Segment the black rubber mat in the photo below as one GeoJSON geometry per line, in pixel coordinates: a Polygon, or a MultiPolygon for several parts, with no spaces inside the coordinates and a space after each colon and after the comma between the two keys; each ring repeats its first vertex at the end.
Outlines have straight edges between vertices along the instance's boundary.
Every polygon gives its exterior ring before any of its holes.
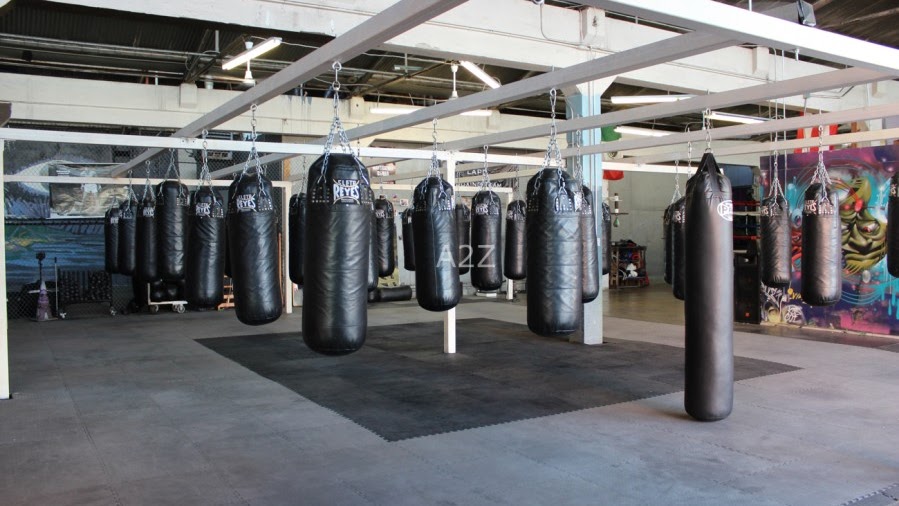
{"type": "MultiPolygon", "coordinates": [[[[298,333],[200,339],[201,344],[321,405],[335,411],[391,441],[460,430],[618,403],[680,391],[683,383],[683,349],[663,345],[611,339],[602,346],[586,346],[535,336],[525,326],[487,319],[467,319],[458,321],[457,340],[459,354],[447,355],[442,352],[442,322],[371,327],[365,348],[346,357],[325,357],[309,351],[298,333]]],[[[773,362],[736,357],[736,380],[792,371],[798,368],[773,362]]]]}

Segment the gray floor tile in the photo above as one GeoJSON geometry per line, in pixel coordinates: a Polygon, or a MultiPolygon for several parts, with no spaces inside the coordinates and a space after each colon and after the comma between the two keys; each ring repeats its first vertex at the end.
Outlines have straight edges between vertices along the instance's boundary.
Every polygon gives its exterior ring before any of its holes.
{"type": "Polygon", "coordinates": [[[124,506],[181,506],[186,505],[197,506],[235,504],[243,504],[245,500],[238,495],[225,480],[210,470],[203,472],[194,472],[120,483],[114,485],[117,495],[124,506]]]}

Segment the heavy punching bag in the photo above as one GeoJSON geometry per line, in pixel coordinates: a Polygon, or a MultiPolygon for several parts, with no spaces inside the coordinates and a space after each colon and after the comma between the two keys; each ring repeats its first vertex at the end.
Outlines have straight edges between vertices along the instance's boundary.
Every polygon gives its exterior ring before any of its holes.
{"type": "Polygon", "coordinates": [[[515,200],[507,205],[504,262],[504,274],[506,278],[514,280],[522,280],[526,278],[527,271],[526,226],[526,203],[522,200],[515,200]]]}
{"type": "MultiPolygon", "coordinates": [[[[225,276],[232,277],[231,264],[231,254],[229,244],[230,244],[228,228],[228,221],[226,217],[225,226],[225,241],[226,245],[225,249],[224,272],[225,276]]],[[[238,172],[235,176],[227,191],[226,202],[230,203],[232,195],[234,195],[236,187],[242,173],[238,172]]]]}
{"type": "Polygon", "coordinates": [[[391,276],[396,267],[396,232],[394,208],[392,203],[382,196],[374,201],[374,212],[376,235],[376,241],[375,241],[378,272],[379,277],[391,276]]]}
{"type": "Polygon", "coordinates": [[[237,181],[228,206],[228,246],[230,250],[235,310],[238,320],[247,325],[261,325],[273,322],[280,317],[282,309],[279,256],[278,227],[278,214],[274,207],[271,182],[260,172],[262,168],[257,165],[255,170],[245,169],[237,181]]]}
{"type": "Polygon", "coordinates": [[[300,286],[304,285],[303,284],[304,240],[306,216],[306,193],[298,193],[291,197],[289,203],[289,275],[292,282],[300,286]]]}
{"type": "Polygon", "coordinates": [[[146,191],[144,196],[137,209],[136,228],[136,265],[135,276],[139,279],[146,282],[158,279],[157,256],[157,235],[155,215],[156,205],[151,191],[146,191]]]}
{"type": "Polygon", "coordinates": [[[801,295],[802,300],[809,305],[818,306],[825,306],[834,304],[840,300],[842,287],[841,225],[840,216],[836,211],[835,194],[827,184],[812,183],[805,192],[802,223],[801,295]]]}
{"type": "Polygon", "coordinates": [[[137,201],[130,195],[119,207],[120,211],[118,226],[118,272],[124,275],[134,275],[136,264],[136,221],[137,201]]]}
{"type": "Polygon", "coordinates": [[[582,185],[581,192],[580,226],[581,230],[582,252],[582,302],[587,303],[592,302],[598,296],[600,289],[600,273],[599,258],[597,247],[596,222],[594,208],[594,200],[592,192],[588,187],[582,185]]]}
{"type": "Polygon", "coordinates": [[[371,203],[369,207],[370,213],[369,244],[367,279],[367,285],[369,292],[377,289],[379,278],[379,274],[377,252],[377,227],[374,212],[374,204],[375,196],[373,190],[369,187],[367,190],[368,194],[367,201],[371,203]]]}
{"type": "Polygon", "coordinates": [[[224,206],[214,189],[208,186],[203,186],[193,193],[189,209],[188,230],[188,254],[186,258],[185,277],[186,298],[190,306],[203,309],[217,307],[223,300],[223,287],[225,243],[225,219],[224,206]]]}
{"type": "Polygon", "coordinates": [[[778,287],[789,285],[791,278],[792,253],[791,248],[791,222],[789,205],[785,198],[778,193],[762,200],[760,206],[760,237],[761,241],[760,266],[761,281],[767,286],[778,287]]]}
{"type": "Polygon", "coordinates": [[[468,273],[472,262],[473,254],[470,243],[470,233],[471,213],[469,208],[465,204],[461,202],[455,206],[455,218],[458,249],[457,258],[458,269],[460,275],[468,273]]]}
{"type": "Polygon", "coordinates": [[[158,270],[158,276],[165,281],[176,281],[184,279],[185,273],[185,255],[187,248],[187,232],[188,210],[190,205],[188,188],[178,181],[168,180],[158,184],[156,192],[156,211],[158,270]]]}
{"type": "Polygon", "coordinates": [[[887,262],[888,272],[893,276],[899,276],[899,171],[891,177],[890,182],[888,202],[887,231],[887,262]]]}
{"type": "Polygon", "coordinates": [[[611,214],[611,210],[608,204],[603,202],[601,207],[602,211],[602,229],[603,233],[602,250],[602,267],[601,271],[604,276],[611,273],[612,266],[611,243],[611,231],[612,225],[611,214]]]}
{"type": "Polygon", "coordinates": [[[476,193],[472,199],[471,238],[472,257],[471,264],[471,282],[474,287],[480,290],[495,290],[500,288],[503,282],[502,249],[502,236],[501,225],[502,221],[501,202],[499,197],[495,192],[488,190],[483,190],[476,193]]]}
{"type": "Polygon", "coordinates": [[[687,198],[683,197],[676,201],[671,207],[671,228],[670,232],[672,239],[672,290],[675,297],[680,300],[684,300],[686,295],[686,286],[687,282],[685,269],[687,252],[686,245],[685,227],[686,211],[685,207],[687,198]]]}
{"type": "Polygon", "coordinates": [[[429,176],[417,185],[413,197],[413,228],[416,265],[415,275],[416,283],[416,296],[420,307],[430,311],[444,311],[455,307],[461,298],[462,288],[459,279],[459,267],[456,260],[459,249],[456,219],[457,214],[453,206],[454,199],[452,186],[441,178],[436,176],[429,176]]]}
{"type": "Polygon", "coordinates": [[[554,168],[544,168],[529,181],[527,200],[527,274],[528,278],[527,321],[530,330],[539,335],[551,337],[571,334],[580,328],[583,313],[582,294],[583,253],[580,226],[579,199],[580,187],[569,174],[554,168]]]}
{"type": "Polygon", "coordinates": [[[733,402],[734,363],[733,356],[733,332],[734,310],[733,209],[731,183],[718,166],[712,154],[706,151],[697,171],[687,183],[685,232],[687,253],[685,271],[689,281],[686,287],[685,310],[685,382],[684,403],[687,413],[697,420],[712,421],[724,419],[731,413],[733,402]]]}
{"type": "Polygon", "coordinates": [[[307,217],[306,240],[315,247],[316,255],[306,255],[304,259],[304,298],[302,325],[303,340],[311,350],[328,355],[345,355],[361,349],[366,337],[369,258],[373,197],[366,174],[366,169],[353,154],[326,153],[312,164],[309,170],[307,193],[307,217]]]}
{"type": "Polygon", "coordinates": [[[404,267],[406,270],[413,271],[415,270],[415,260],[414,237],[412,220],[413,214],[412,208],[408,208],[401,213],[403,250],[404,254],[404,267]]]}
{"type": "Polygon", "coordinates": [[[663,237],[664,259],[664,282],[668,284],[672,284],[673,263],[673,236],[671,232],[671,214],[673,206],[673,202],[663,211],[663,237]]]}
{"type": "Polygon", "coordinates": [[[104,231],[105,261],[104,259],[105,270],[111,274],[119,272],[119,260],[118,256],[119,244],[119,231],[120,209],[116,205],[106,211],[104,219],[104,231]]]}

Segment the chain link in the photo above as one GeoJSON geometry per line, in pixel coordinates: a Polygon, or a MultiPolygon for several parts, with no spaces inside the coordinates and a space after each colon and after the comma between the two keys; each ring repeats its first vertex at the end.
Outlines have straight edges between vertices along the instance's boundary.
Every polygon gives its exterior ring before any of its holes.
{"type": "Polygon", "coordinates": [[[711,113],[711,110],[707,108],[703,113],[703,129],[705,130],[706,148],[706,152],[712,153],[711,140],[711,121],[710,117],[711,113]]]}
{"type": "Polygon", "coordinates": [[[252,104],[250,109],[251,115],[251,131],[250,135],[251,145],[250,153],[245,163],[243,170],[240,175],[239,179],[242,180],[244,176],[256,175],[259,194],[260,199],[264,198],[271,202],[271,198],[263,183],[263,178],[265,170],[265,166],[261,163],[256,143],[258,137],[256,112],[258,108],[257,104],[252,104]]]}
{"type": "Polygon", "coordinates": [[[576,151],[575,157],[574,159],[573,176],[577,181],[579,186],[584,186],[582,158],[581,155],[581,145],[582,131],[577,129],[574,133],[574,144],[576,151]]]}
{"type": "Polygon", "coordinates": [[[488,151],[489,147],[486,145],[483,146],[484,160],[482,174],[483,176],[480,187],[481,191],[490,191],[490,184],[488,162],[488,151]]]}
{"type": "Polygon", "coordinates": [[[333,111],[332,121],[323,151],[323,157],[322,170],[317,183],[324,182],[324,175],[327,169],[330,155],[332,151],[335,135],[341,148],[345,154],[353,155],[361,179],[368,186],[370,186],[369,178],[366,170],[359,160],[358,155],[354,153],[340,117],[340,105],[339,92],[341,87],[339,79],[339,73],[342,69],[342,65],[338,60],[332,63],[332,69],[334,72],[334,79],[332,83],[333,99],[332,105],[333,111]]]}
{"type": "Polygon", "coordinates": [[[818,182],[822,184],[822,192],[825,198],[828,196],[827,194],[829,186],[832,184],[824,162],[823,141],[824,129],[824,125],[819,125],[818,128],[819,137],[818,160],[814,175],[812,180],[812,184],[818,182]]]}
{"type": "Polygon", "coordinates": [[[141,199],[145,199],[148,195],[148,190],[151,197],[154,195],[151,188],[150,175],[151,169],[149,160],[145,161],[146,174],[145,185],[143,194],[141,199]]]}
{"type": "Polygon", "coordinates": [[[550,167],[552,161],[555,161],[555,165],[560,171],[563,165],[561,153],[557,140],[556,108],[557,94],[557,90],[553,87],[550,91],[550,102],[551,116],[550,135],[549,142],[545,156],[543,167],[550,167]]]}

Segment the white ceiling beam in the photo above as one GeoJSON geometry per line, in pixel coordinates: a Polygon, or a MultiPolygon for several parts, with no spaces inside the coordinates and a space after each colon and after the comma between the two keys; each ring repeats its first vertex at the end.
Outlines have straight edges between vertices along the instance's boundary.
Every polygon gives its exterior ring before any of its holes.
{"type": "MultiPolygon", "coordinates": [[[[238,96],[175,132],[174,137],[196,136],[204,129],[216,126],[243,113],[253,104],[263,103],[330,69],[332,63],[353,57],[463,3],[468,0],[400,0],[341,36],[333,40],[238,96]]],[[[118,176],[156,155],[158,151],[149,150],[112,172],[114,176],[118,176]]]]}

